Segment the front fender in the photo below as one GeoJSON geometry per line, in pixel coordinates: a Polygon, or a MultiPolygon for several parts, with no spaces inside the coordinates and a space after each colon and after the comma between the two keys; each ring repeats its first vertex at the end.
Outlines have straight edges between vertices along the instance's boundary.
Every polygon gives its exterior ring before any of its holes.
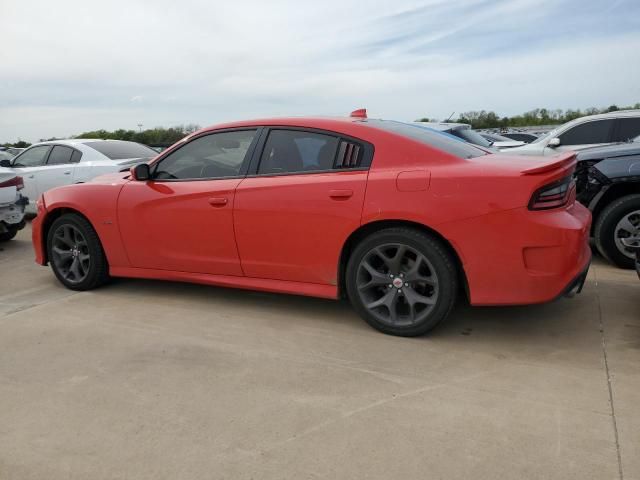
{"type": "MultiPolygon", "coordinates": [[[[34,221],[34,227],[40,229],[41,242],[45,242],[48,228],[56,218],[63,214],[75,212],[83,216],[91,223],[99,238],[110,266],[126,267],[130,266],[119,231],[117,213],[117,201],[123,186],[127,182],[110,182],[106,181],[72,185],[53,189],[43,194],[44,206],[44,215],[39,214],[34,221]]],[[[44,251],[40,262],[46,262],[44,251]]]]}

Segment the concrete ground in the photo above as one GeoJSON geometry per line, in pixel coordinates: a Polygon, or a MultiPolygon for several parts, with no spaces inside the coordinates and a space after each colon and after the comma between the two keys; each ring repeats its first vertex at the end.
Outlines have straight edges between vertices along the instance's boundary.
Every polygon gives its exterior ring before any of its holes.
{"type": "Polygon", "coordinates": [[[640,282],[634,272],[618,270],[596,260],[582,295],[541,306],[509,308],[473,308],[460,304],[448,322],[430,336],[416,339],[395,338],[372,331],[345,303],[154,281],[120,280],[93,292],[75,293],[60,287],[49,269],[34,264],[28,227],[14,240],[0,247],[0,479],[297,479],[308,478],[353,479],[640,479],[640,282]]]}

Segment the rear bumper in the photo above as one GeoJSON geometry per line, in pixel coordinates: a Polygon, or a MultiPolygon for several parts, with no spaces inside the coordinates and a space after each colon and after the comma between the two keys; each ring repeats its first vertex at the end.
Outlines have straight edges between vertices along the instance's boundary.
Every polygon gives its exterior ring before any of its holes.
{"type": "Polygon", "coordinates": [[[455,239],[454,246],[460,254],[466,276],[471,305],[523,305],[549,302],[565,294],[577,293],[583,283],[591,261],[591,250],[588,243],[591,223],[591,213],[584,207],[577,203],[570,208],[544,211],[530,211],[525,208],[504,211],[450,225],[442,232],[447,238],[455,239]]]}
{"type": "Polygon", "coordinates": [[[15,202],[7,205],[0,206],[0,233],[5,233],[10,231],[23,229],[25,225],[24,219],[25,205],[29,200],[18,193],[16,196],[15,202]]]}

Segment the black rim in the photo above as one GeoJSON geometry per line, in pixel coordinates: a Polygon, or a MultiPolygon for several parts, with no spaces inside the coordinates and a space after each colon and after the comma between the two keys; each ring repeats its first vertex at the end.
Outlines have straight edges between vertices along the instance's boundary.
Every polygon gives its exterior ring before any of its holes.
{"type": "Polygon", "coordinates": [[[394,243],[380,246],[372,249],[363,257],[358,267],[356,278],[357,289],[362,304],[378,321],[393,327],[414,325],[425,319],[433,309],[438,299],[439,291],[438,278],[432,263],[421,253],[408,245],[394,243]]]}
{"type": "Polygon", "coordinates": [[[81,231],[76,227],[70,224],[65,224],[58,227],[53,234],[52,242],[51,255],[52,261],[58,273],[67,281],[74,284],[82,282],[87,276],[90,268],[91,260],[87,241],[81,231]]]}

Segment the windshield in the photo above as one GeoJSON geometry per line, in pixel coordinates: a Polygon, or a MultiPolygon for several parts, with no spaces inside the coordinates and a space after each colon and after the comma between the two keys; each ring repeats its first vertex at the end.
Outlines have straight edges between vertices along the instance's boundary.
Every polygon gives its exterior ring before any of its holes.
{"type": "Polygon", "coordinates": [[[454,156],[465,159],[487,155],[487,152],[469,143],[462,141],[446,132],[440,132],[425,126],[420,125],[387,120],[366,120],[369,126],[390,132],[415,140],[454,156]]]}
{"type": "Polygon", "coordinates": [[[480,134],[469,128],[459,128],[448,131],[452,134],[461,138],[466,141],[486,148],[491,147],[491,142],[482,137],[480,134]]]}
{"type": "Polygon", "coordinates": [[[85,145],[90,147],[96,150],[112,160],[155,157],[157,155],[156,151],[144,145],[134,142],[114,140],[110,140],[108,141],[98,141],[85,143],[85,145]]]}

